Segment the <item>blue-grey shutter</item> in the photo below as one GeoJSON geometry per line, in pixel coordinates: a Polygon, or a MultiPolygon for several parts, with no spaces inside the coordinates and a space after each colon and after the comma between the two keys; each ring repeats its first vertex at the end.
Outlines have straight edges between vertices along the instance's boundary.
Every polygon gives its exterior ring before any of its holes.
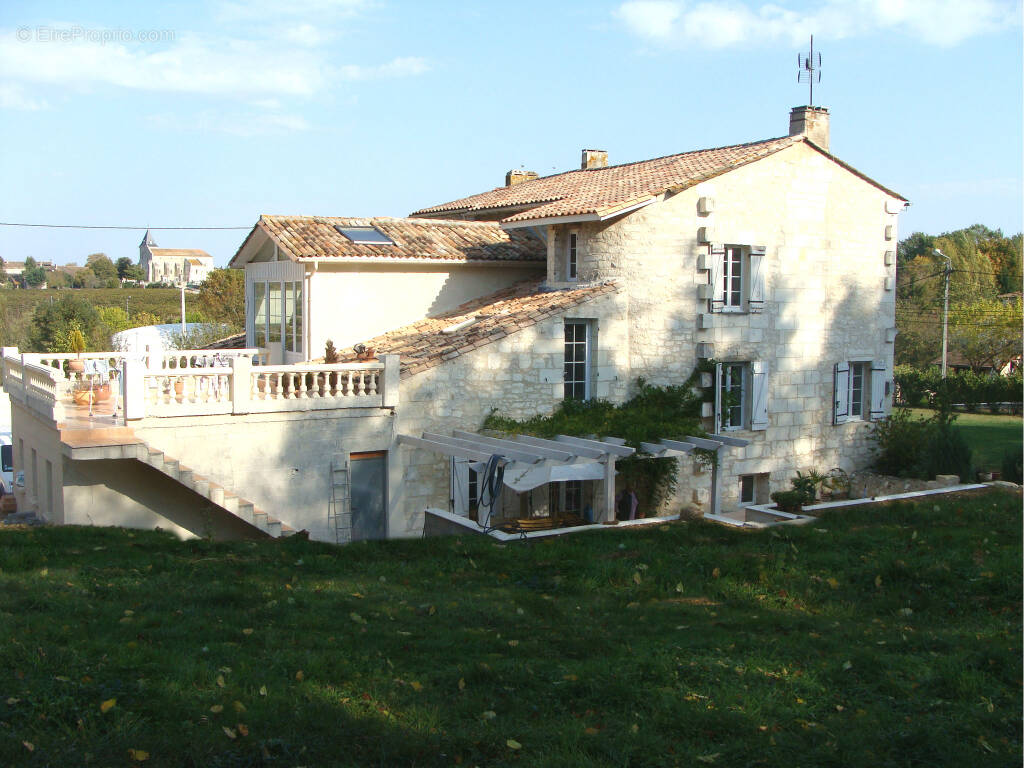
{"type": "Polygon", "coordinates": [[[721,363],[716,363],[715,368],[714,391],[714,425],[713,432],[718,434],[721,430],[722,420],[722,399],[721,395],[722,379],[723,372],[721,363]]]}
{"type": "Polygon", "coordinates": [[[751,246],[749,262],[750,268],[748,305],[750,313],[759,313],[763,311],[765,300],[765,283],[763,267],[762,263],[766,252],[766,246],[751,246]]]}
{"type": "Polygon", "coordinates": [[[468,517],[469,513],[468,497],[469,493],[469,460],[452,457],[451,466],[453,510],[455,514],[464,517],[468,517]]]}
{"type": "Polygon", "coordinates": [[[870,400],[870,420],[876,420],[886,417],[886,378],[887,368],[885,362],[876,360],[871,363],[870,400]]]}
{"type": "Polygon", "coordinates": [[[849,414],[849,394],[850,372],[849,363],[845,361],[834,366],[834,401],[833,424],[841,424],[846,422],[849,414]]]}
{"type": "Polygon", "coordinates": [[[724,284],[724,261],[726,250],[724,244],[711,244],[710,251],[710,261],[709,284],[711,289],[710,312],[721,312],[723,308],[725,299],[724,284]]]}
{"type": "Polygon", "coordinates": [[[761,361],[753,361],[751,365],[751,418],[750,429],[754,431],[766,430],[768,425],[767,401],[768,393],[768,363],[761,361]]]}

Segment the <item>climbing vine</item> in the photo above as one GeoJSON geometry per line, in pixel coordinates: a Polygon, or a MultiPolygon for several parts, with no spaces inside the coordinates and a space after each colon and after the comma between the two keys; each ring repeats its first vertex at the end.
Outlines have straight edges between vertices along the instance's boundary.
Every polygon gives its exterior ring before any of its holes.
{"type": "MultiPolygon", "coordinates": [[[[656,442],[662,438],[682,440],[688,435],[701,436],[706,434],[701,425],[701,405],[714,391],[698,388],[700,374],[707,371],[710,363],[703,361],[684,384],[662,387],[652,385],[641,378],[636,381],[636,395],[619,406],[604,400],[565,400],[548,416],[539,415],[520,421],[502,415],[494,408],[485,420],[482,428],[507,433],[520,433],[548,439],[560,434],[577,436],[620,437],[640,453],[641,442],[656,442]]],[[[678,472],[677,462],[674,458],[654,459],[641,455],[618,460],[616,464],[620,478],[620,487],[632,487],[644,508],[655,509],[675,492],[678,472]]],[[[713,459],[713,454],[697,451],[695,459],[708,465],[713,459]]]]}

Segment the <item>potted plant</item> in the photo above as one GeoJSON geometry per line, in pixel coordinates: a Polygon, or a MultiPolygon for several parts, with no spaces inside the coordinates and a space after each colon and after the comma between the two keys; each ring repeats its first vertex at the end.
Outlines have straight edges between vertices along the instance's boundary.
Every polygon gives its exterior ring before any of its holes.
{"type": "Polygon", "coordinates": [[[68,361],[68,368],[70,372],[81,373],[84,371],[84,363],[80,358],[81,353],[86,350],[86,343],[84,335],[79,327],[73,327],[68,336],[68,343],[72,351],[76,353],[77,359],[68,361]]]}

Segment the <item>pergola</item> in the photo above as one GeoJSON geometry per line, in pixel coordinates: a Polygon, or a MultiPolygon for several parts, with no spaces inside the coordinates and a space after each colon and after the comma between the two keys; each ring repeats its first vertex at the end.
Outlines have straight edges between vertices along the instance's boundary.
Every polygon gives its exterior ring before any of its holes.
{"type": "MultiPolygon", "coordinates": [[[[617,459],[634,455],[637,450],[626,445],[624,439],[614,437],[588,438],[560,435],[550,440],[521,434],[500,438],[454,429],[451,436],[426,432],[420,437],[402,434],[397,435],[397,444],[423,449],[446,456],[482,463],[497,455],[505,468],[504,484],[520,493],[550,482],[564,482],[572,480],[604,480],[603,491],[595,501],[595,519],[600,522],[615,519],[615,463],[617,459]]],[[[641,456],[653,458],[672,458],[684,456],[699,448],[714,451],[717,456],[712,468],[709,514],[719,515],[721,502],[721,475],[718,458],[727,447],[745,447],[749,441],[723,435],[705,437],[687,436],[683,441],[660,439],[657,443],[641,442],[641,456]]]]}

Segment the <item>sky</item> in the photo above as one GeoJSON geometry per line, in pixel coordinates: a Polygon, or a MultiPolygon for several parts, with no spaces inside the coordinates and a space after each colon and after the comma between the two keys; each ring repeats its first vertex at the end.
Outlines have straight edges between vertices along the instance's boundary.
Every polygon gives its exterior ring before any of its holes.
{"type": "MultiPolygon", "coordinates": [[[[1022,4],[1013,0],[837,0],[757,2],[742,0],[632,0],[613,2],[403,2],[399,0],[213,0],[209,2],[5,2],[0,13],[0,223],[150,227],[159,246],[206,249],[224,267],[260,215],[393,216],[500,186],[508,169],[523,168],[543,175],[579,168],[581,148],[607,149],[612,164],[787,135],[790,108],[808,103],[807,86],[797,84],[797,53],[807,52],[811,33],[823,63],[813,102],[830,109],[832,153],[912,201],[900,220],[901,237],[917,230],[934,234],[979,223],[1014,234],[1022,229],[1022,4]]],[[[0,226],[0,259],[83,263],[90,252],[136,259],[143,230],[0,226]]]]}

